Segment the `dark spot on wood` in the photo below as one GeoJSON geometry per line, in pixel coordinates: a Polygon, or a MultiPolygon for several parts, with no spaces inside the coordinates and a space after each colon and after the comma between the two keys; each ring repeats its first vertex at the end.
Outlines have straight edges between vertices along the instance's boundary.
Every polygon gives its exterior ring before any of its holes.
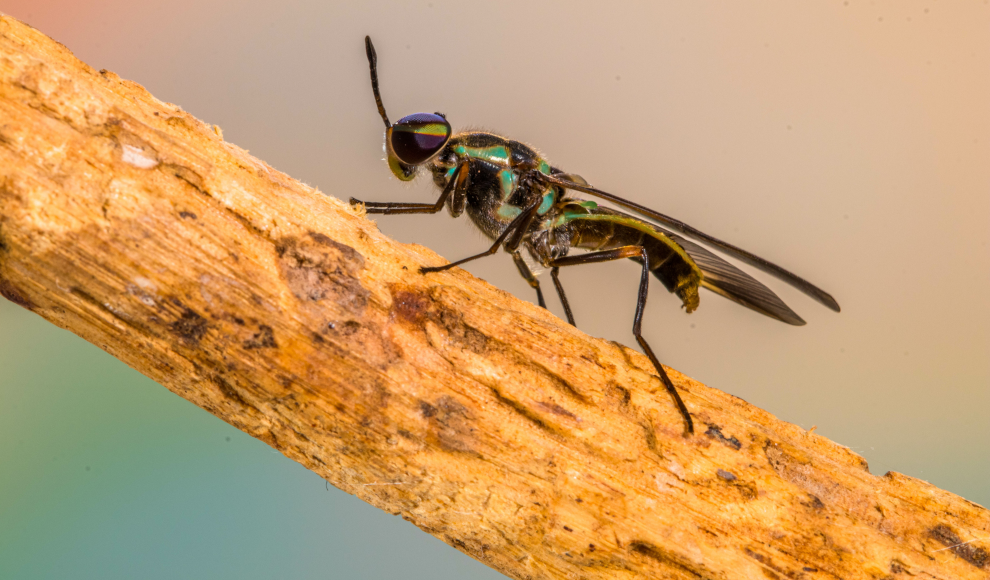
{"type": "Polygon", "coordinates": [[[590,552],[594,552],[596,550],[596,546],[593,544],[589,544],[588,548],[590,552]]]}
{"type": "Polygon", "coordinates": [[[484,334],[469,326],[463,322],[463,316],[458,312],[444,308],[440,310],[437,320],[447,332],[449,338],[455,342],[460,346],[477,354],[486,354],[489,349],[489,338],[484,334]]]}
{"type": "Polygon", "coordinates": [[[241,318],[234,316],[231,320],[236,324],[240,326],[244,326],[245,325],[245,321],[241,318]]]}
{"type": "Polygon", "coordinates": [[[816,572],[819,570],[818,569],[806,566],[802,568],[802,571],[809,572],[816,572]]]}
{"type": "Polygon", "coordinates": [[[815,495],[809,493],[809,500],[806,502],[802,502],[802,506],[803,505],[817,511],[825,508],[825,504],[815,495]]]}
{"type": "Polygon", "coordinates": [[[896,560],[892,560],[890,564],[890,569],[893,574],[898,574],[907,573],[908,571],[904,564],[896,560]]]}
{"type": "Polygon", "coordinates": [[[195,213],[187,211],[180,211],[179,215],[181,218],[194,220],[198,219],[198,217],[195,213]]]}
{"type": "Polygon", "coordinates": [[[564,530],[569,532],[573,532],[573,530],[569,527],[565,525],[563,528],[564,530]]]}
{"type": "Polygon", "coordinates": [[[616,385],[615,388],[621,395],[621,404],[627,407],[631,400],[631,392],[624,387],[616,385]]]}
{"type": "Polygon", "coordinates": [[[314,342],[318,344],[323,344],[325,341],[322,336],[318,333],[313,333],[312,336],[314,342]]]}
{"type": "Polygon", "coordinates": [[[721,431],[721,427],[717,425],[709,424],[705,435],[714,439],[736,450],[741,450],[741,443],[734,437],[726,437],[721,431]]]}
{"type": "Polygon", "coordinates": [[[579,497],[574,500],[578,503],[583,503],[583,499],[579,497]]]}
{"type": "Polygon", "coordinates": [[[412,324],[419,325],[426,319],[430,312],[432,302],[429,298],[417,293],[405,290],[401,290],[393,292],[393,309],[398,319],[412,324]]]}
{"type": "Polygon", "coordinates": [[[192,169],[181,165],[168,163],[164,163],[159,166],[163,171],[170,173],[174,176],[186,182],[201,193],[206,194],[204,187],[204,181],[201,175],[192,169]]]}
{"type": "Polygon", "coordinates": [[[656,435],[656,428],[651,421],[645,420],[639,424],[643,427],[645,441],[649,449],[659,457],[663,458],[664,454],[656,435]]]}
{"type": "Polygon", "coordinates": [[[355,383],[360,391],[360,396],[353,404],[358,405],[352,409],[365,418],[371,418],[377,421],[382,418],[382,410],[387,408],[391,394],[381,378],[376,376],[355,378],[355,383]]]}
{"type": "Polygon", "coordinates": [[[354,320],[347,320],[342,322],[338,321],[332,321],[326,325],[326,330],[340,336],[345,337],[352,335],[361,329],[361,324],[354,320]]]}
{"type": "Polygon", "coordinates": [[[831,502],[835,493],[839,493],[839,487],[826,471],[824,472],[812,463],[812,459],[802,450],[786,443],[767,440],[764,445],[764,452],[769,464],[781,478],[797,486],[809,494],[819,495],[826,502],[831,502]]]}
{"type": "Polygon", "coordinates": [[[245,349],[254,349],[277,348],[277,344],[275,340],[273,330],[270,326],[260,324],[258,332],[254,334],[251,338],[245,341],[243,345],[245,349]]]}
{"type": "Polygon", "coordinates": [[[277,449],[279,446],[278,440],[274,432],[269,429],[258,433],[254,433],[253,435],[260,440],[266,443],[270,446],[277,449]]]}
{"type": "Polygon", "coordinates": [[[460,449],[462,446],[460,441],[453,441],[455,439],[459,439],[463,436],[468,434],[473,430],[467,422],[470,419],[468,409],[453,398],[446,395],[441,397],[437,402],[438,413],[436,419],[439,424],[444,427],[444,438],[448,439],[460,449]]]}
{"type": "Polygon", "coordinates": [[[635,540],[628,544],[629,551],[649,558],[668,568],[678,571],[678,576],[682,576],[685,572],[693,577],[707,580],[716,578],[715,573],[708,569],[704,565],[692,562],[675,553],[666,550],[648,542],[635,540]]]}
{"type": "Polygon", "coordinates": [[[990,555],[985,548],[975,546],[972,542],[967,542],[961,539],[952,528],[944,524],[939,524],[928,531],[928,535],[949,549],[957,556],[980,569],[986,569],[990,563],[990,555]]]}
{"type": "Polygon", "coordinates": [[[718,468],[717,473],[718,477],[724,480],[729,481],[734,481],[738,479],[735,475],[727,471],[718,468]]]}
{"type": "Polygon", "coordinates": [[[768,564],[770,560],[769,558],[761,554],[755,552],[747,548],[745,551],[747,555],[754,559],[763,564],[768,564]]]}
{"type": "Polygon", "coordinates": [[[415,439],[413,435],[409,432],[405,430],[401,429],[399,429],[398,431],[397,429],[397,434],[403,438],[412,440],[415,439]]]}
{"type": "Polygon", "coordinates": [[[334,247],[339,244],[324,234],[318,232],[314,232],[308,232],[309,237],[318,243],[331,247],[334,247]]]}
{"type": "Polygon", "coordinates": [[[0,277],[0,294],[8,300],[28,310],[33,310],[36,306],[20,289],[11,282],[0,277]]]}
{"type": "Polygon", "coordinates": [[[549,402],[537,402],[536,406],[543,410],[553,414],[566,417],[577,421],[581,420],[577,416],[555,403],[549,402]]]}
{"type": "Polygon", "coordinates": [[[189,308],[184,308],[181,317],[170,325],[170,330],[183,341],[190,344],[194,345],[198,344],[207,331],[208,327],[207,320],[189,308]]]}
{"type": "Polygon", "coordinates": [[[279,269],[291,292],[300,300],[310,302],[330,300],[357,317],[363,315],[370,293],[360,285],[357,275],[364,267],[364,258],[351,247],[337,242],[322,234],[311,233],[309,238],[300,239],[290,238],[280,241],[277,247],[279,269]]]}
{"type": "Polygon", "coordinates": [[[770,557],[756,552],[747,547],[744,552],[752,558],[759,562],[764,567],[760,570],[767,578],[778,579],[782,576],[789,578],[795,578],[799,576],[795,571],[786,569],[774,564],[770,557]]]}
{"type": "Polygon", "coordinates": [[[254,406],[247,402],[235,388],[221,376],[217,375],[212,377],[211,381],[215,384],[223,395],[240,406],[250,409],[255,409],[254,406]]]}
{"type": "Polygon", "coordinates": [[[429,422],[429,438],[445,451],[463,453],[478,458],[483,457],[475,448],[477,444],[474,425],[474,418],[468,409],[451,396],[446,395],[439,398],[434,406],[424,402],[420,402],[420,411],[429,422]]]}
{"type": "Polygon", "coordinates": [[[545,421],[541,416],[533,412],[533,410],[519,402],[504,396],[493,388],[492,391],[498,401],[505,404],[520,415],[548,434],[559,435],[556,429],[545,421]]]}
{"type": "Polygon", "coordinates": [[[758,498],[759,494],[757,489],[754,483],[739,483],[734,486],[740,493],[744,499],[752,501],[758,498]]]}

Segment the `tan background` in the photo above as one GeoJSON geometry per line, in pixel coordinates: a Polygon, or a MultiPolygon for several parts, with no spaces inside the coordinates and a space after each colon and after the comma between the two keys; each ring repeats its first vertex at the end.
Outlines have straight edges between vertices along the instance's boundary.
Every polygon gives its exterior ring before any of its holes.
{"type": "MultiPolygon", "coordinates": [[[[781,284],[766,280],[809,324],[791,328],[705,293],[700,311],[687,317],[657,283],[646,313],[646,335],[666,364],[849,446],[868,459],[874,474],[895,469],[990,506],[990,6],[986,0],[967,2],[497,2],[285,2],[0,0],[0,10],[26,21],[60,41],[93,67],[110,69],[225,130],[225,137],[280,169],[331,194],[383,201],[436,199],[428,179],[409,186],[396,182],[381,161],[381,126],[371,96],[361,37],[370,33],[378,46],[384,102],[393,120],[412,112],[442,110],[456,128],[485,127],[533,144],[556,164],[605,189],[660,210],[786,266],[832,292],[844,309],[838,316],[781,284]]],[[[85,344],[5,301],[0,310],[0,577],[37,578],[423,578],[500,577],[448,547],[324,484],[318,478],[85,344]]],[[[566,270],[563,276],[581,329],[628,344],[638,271],[631,263],[566,270]]],[[[421,243],[454,260],[486,247],[466,218],[382,216],[380,229],[400,240],[421,243]]],[[[504,254],[470,265],[476,275],[532,301],[533,295],[504,254]]]]}

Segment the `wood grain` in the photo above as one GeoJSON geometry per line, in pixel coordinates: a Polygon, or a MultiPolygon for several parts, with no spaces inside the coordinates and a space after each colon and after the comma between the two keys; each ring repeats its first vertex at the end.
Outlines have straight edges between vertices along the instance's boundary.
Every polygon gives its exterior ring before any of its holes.
{"type": "Polygon", "coordinates": [[[990,514],[986,509],[916,479],[893,473],[875,477],[852,451],[670,370],[699,428],[693,437],[682,437],[680,417],[645,357],[623,346],[587,336],[550,314],[458,270],[423,277],[417,266],[445,263],[426,248],[395,243],[343,202],[292,179],[222,139],[220,132],[108,71],[96,71],[76,59],[66,48],[12,18],[0,18],[0,292],[8,299],[91,341],[168,388],[304,465],[338,487],[412,523],[512,578],[878,578],[990,578],[990,514]]]}

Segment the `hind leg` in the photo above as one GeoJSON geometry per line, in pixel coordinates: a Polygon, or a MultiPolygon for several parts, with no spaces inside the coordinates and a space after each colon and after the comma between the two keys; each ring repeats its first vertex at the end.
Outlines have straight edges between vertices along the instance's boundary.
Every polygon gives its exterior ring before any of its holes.
{"type": "Polygon", "coordinates": [[[661,381],[674,400],[685,421],[685,435],[693,433],[693,421],[687,408],[675,387],[649,345],[641,333],[642,319],[648,293],[650,269],[648,255],[646,249],[641,246],[625,246],[611,250],[591,252],[574,256],[567,256],[551,260],[550,265],[555,268],[563,266],[586,264],[632,258],[642,262],[642,274],[638,294],[637,304],[633,327],[633,334],[655,368],[661,381]]]}

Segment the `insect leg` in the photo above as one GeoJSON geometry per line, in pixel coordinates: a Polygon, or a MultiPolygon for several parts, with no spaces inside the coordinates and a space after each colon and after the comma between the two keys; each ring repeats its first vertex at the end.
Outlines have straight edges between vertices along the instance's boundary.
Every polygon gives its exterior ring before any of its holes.
{"type": "Polygon", "coordinates": [[[469,161],[465,160],[458,166],[435,203],[389,202],[363,202],[351,196],[349,203],[354,204],[364,203],[368,214],[406,214],[427,213],[431,214],[439,212],[443,207],[445,203],[455,189],[459,191],[465,187],[469,173],[469,161]]]}
{"type": "MultiPolygon", "coordinates": [[[[521,228],[531,223],[542,200],[542,197],[534,196],[519,215],[514,218],[489,249],[484,252],[438,267],[421,267],[420,272],[424,274],[446,270],[477,259],[495,254],[508,237],[521,228]]],[[[506,249],[511,252],[517,249],[522,236],[521,232],[513,237],[506,243],[506,249]]]]}
{"type": "Polygon", "coordinates": [[[521,256],[520,252],[517,250],[512,252],[513,259],[521,275],[537,293],[539,307],[547,308],[541,288],[538,280],[521,256]]]}
{"type": "Polygon", "coordinates": [[[642,260],[643,266],[633,327],[633,334],[654,366],[663,384],[674,400],[685,421],[686,427],[686,434],[693,433],[693,421],[682,399],[649,345],[643,337],[641,332],[642,320],[648,293],[650,271],[649,266],[649,257],[645,248],[641,246],[624,246],[617,249],[592,252],[579,255],[562,257],[551,261],[550,266],[555,267],[594,263],[629,258],[638,258],[642,260]]]}
{"type": "Polygon", "coordinates": [[[551,270],[551,276],[567,317],[568,321],[571,325],[576,327],[576,324],[562,285],[561,285],[558,274],[559,274],[559,267],[553,267],[551,270]]]}

